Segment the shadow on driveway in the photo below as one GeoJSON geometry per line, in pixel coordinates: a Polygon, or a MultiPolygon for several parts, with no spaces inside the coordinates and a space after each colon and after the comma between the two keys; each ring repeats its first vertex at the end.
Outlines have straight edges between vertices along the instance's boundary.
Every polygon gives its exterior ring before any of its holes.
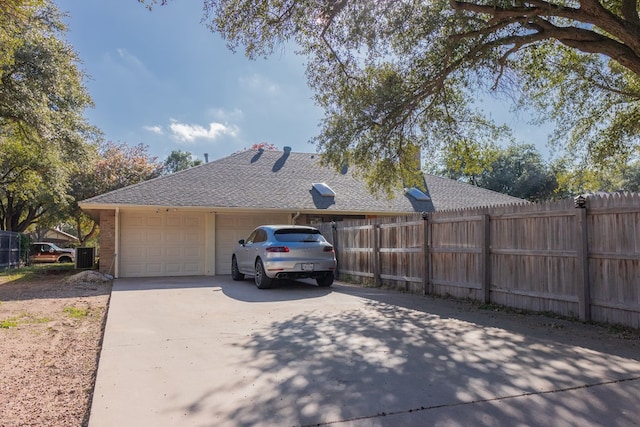
{"type": "Polygon", "coordinates": [[[328,289],[291,281],[271,290],[258,290],[251,281],[235,282],[226,277],[196,278],[183,286],[180,280],[161,279],[149,288],[143,282],[129,283],[119,290],[135,291],[191,288],[199,291],[197,298],[211,300],[197,309],[203,313],[188,313],[194,318],[216,315],[217,326],[188,331],[198,340],[167,338],[146,364],[153,364],[153,375],[163,374],[167,406],[160,407],[162,396],[153,404],[163,420],[180,425],[253,426],[313,426],[520,425],[556,426],[637,425],[640,390],[640,353],[638,340],[619,339],[602,328],[557,319],[482,310],[469,303],[339,284],[328,289]],[[174,342],[188,349],[170,364],[162,352],[174,342]]]}

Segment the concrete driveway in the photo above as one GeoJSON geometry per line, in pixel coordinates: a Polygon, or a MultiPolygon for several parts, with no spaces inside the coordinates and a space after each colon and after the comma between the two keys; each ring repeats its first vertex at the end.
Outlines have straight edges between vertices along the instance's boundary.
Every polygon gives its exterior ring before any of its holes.
{"type": "Polygon", "coordinates": [[[319,288],[304,282],[288,282],[272,290],[258,290],[251,280],[236,283],[226,277],[116,279],[113,289],[89,423],[90,427],[113,426],[388,426],[623,426],[640,425],[640,336],[622,339],[602,328],[534,315],[528,316],[479,309],[471,304],[336,283],[331,289],[319,288]]]}

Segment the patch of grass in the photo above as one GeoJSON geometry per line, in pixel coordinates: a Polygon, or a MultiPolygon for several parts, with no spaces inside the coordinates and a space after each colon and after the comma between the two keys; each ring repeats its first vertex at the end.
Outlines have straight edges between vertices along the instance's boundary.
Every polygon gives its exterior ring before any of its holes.
{"type": "Polygon", "coordinates": [[[64,307],[63,312],[68,314],[70,317],[78,319],[87,317],[88,313],[88,308],[64,307]]]}
{"type": "Polygon", "coordinates": [[[16,318],[11,318],[4,320],[0,321],[0,329],[8,329],[12,327],[17,327],[18,325],[18,319],[16,318]]]}
{"type": "Polygon", "coordinates": [[[606,326],[609,333],[617,335],[622,338],[627,339],[635,339],[640,340],[640,329],[636,329],[628,326],[617,324],[608,324],[600,326],[606,326]]]}
{"type": "Polygon", "coordinates": [[[35,264],[14,269],[8,269],[0,272],[0,278],[2,278],[2,282],[8,282],[27,281],[39,277],[50,275],[67,275],[74,272],[75,267],[74,263],[44,263],[40,264],[35,264]]]}
{"type": "Polygon", "coordinates": [[[9,329],[7,328],[16,327],[20,324],[30,324],[47,323],[53,320],[47,317],[39,317],[34,314],[28,313],[23,313],[19,315],[11,317],[7,319],[0,321],[0,328],[9,329]]]}

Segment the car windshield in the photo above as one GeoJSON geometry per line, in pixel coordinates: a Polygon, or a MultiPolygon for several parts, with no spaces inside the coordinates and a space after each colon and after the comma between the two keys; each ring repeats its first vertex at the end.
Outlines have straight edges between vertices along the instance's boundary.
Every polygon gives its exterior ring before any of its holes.
{"type": "Polygon", "coordinates": [[[274,232],[276,240],[280,242],[320,242],[324,241],[322,234],[318,230],[312,229],[281,229],[274,232]]]}

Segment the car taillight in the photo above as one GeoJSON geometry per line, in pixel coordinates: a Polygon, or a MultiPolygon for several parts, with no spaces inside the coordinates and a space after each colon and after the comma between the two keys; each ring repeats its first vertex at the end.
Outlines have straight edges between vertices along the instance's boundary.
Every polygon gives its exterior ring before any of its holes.
{"type": "Polygon", "coordinates": [[[266,252],[288,252],[290,251],[288,247],[286,246],[274,246],[266,248],[266,252]]]}
{"type": "Polygon", "coordinates": [[[323,249],[324,252],[334,252],[334,248],[331,246],[325,246],[323,249]]]}

